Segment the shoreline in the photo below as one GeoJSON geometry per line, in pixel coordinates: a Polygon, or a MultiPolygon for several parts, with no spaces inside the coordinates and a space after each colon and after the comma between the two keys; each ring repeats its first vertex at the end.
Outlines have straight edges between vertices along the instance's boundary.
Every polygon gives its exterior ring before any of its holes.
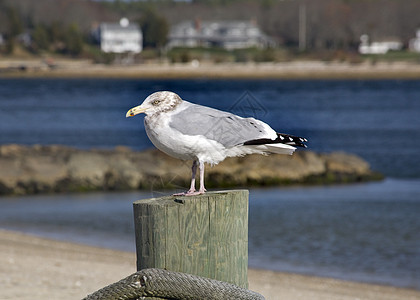
{"type": "MultiPolygon", "coordinates": [[[[11,144],[9,145],[0,145],[0,164],[5,166],[0,172],[0,195],[76,192],[107,190],[181,189],[188,186],[190,181],[190,164],[173,158],[156,149],[138,151],[125,147],[119,146],[113,149],[102,150],[96,149],[85,150],[59,145],[40,145],[28,146],[11,144]]],[[[245,157],[227,158],[224,163],[210,168],[207,173],[207,188],[272,186],[298,185],[296,184],[312,185],[363,182],[383,179],[383,175],[373,171],[368,163],[356,155],[342,152],[320,153],[309,151],[297,151],[293,156],[271,155],[262,160],[256,155],[249,155],[245,157]]]]}
{"type": "MultiPolygon", "coordinates": [[[[135,272],[135,253],[119,251],[47,239],[12,231],[0,229],[0,282],[4,288],[0,289],[0,299],[19,299],[23,300],[36,299],[79,299],[107,285],[115,282],[135,272]]],[[[337,279],[287,273],[256,269],[248,269],[249,289],[261,293],[267,299],[324,299],[382,299],[386,300],[409,299],[419,299],[420,291],[412,289],[375,284],[354,282],[337,279]]]]}
{"type": "Polygon", "coordinates": [[[354,64],[343,62],[306,61],[296,61],[272,63],[227,63],[223,64],[205,63],[149,63],[130,65],[112,65],[94,64],[87,60],[72,60],[58,59],[51,65],[41,59],[21,60],[4,60],[0,61],[0,78],[79,78],[142,79],[297,79],[409,79],[420,79],[420,64],[415,64],[408,62],[367,62],[354,64]]]}

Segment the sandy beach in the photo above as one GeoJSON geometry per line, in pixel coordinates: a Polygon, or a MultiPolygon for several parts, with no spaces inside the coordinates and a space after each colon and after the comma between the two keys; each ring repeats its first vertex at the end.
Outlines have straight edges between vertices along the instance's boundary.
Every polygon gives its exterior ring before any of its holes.
{"type": "Polygon", "coordinates": [[[416,79],[420,78],[420,64],[409,62],[376,62],[368,61],[361,63],[353,63],[333,61],[297,61],[270,63],[228,63],[218,64],[205,62],[177,63],[159,62],[128,65],[112,65],[94,64],[88,60],[55,59],[48,63],[43,59],[0,59],[0,77],[7,78],[115,78],[138,79],[256,79],[416,79]]]}
{"type": "MultiPolygon", "coordinates": [[[[9,299],[31,300],[38,299],[80,299],[93,292],[109,284],[117,281],[135,272],[135,253],[130,253],[46,239],[0,229],[0,299],[4,300],[9,299]]],[[[262,294],[267,299],[324,299],[365,299],[398,300],[420,299],[420,291],[379,285],[358,283],[334,279],[251,269],[249,269],[249,288],[262,294]]]]}

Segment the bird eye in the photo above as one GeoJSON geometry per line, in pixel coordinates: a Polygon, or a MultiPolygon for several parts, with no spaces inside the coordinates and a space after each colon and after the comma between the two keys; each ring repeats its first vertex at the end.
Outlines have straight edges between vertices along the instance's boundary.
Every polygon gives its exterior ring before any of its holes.
{"type": "Polygon", "coordinates": [[[152,103],[152,105],[156,106],[162,101],[158,100],[154,100],[152,103]]]}

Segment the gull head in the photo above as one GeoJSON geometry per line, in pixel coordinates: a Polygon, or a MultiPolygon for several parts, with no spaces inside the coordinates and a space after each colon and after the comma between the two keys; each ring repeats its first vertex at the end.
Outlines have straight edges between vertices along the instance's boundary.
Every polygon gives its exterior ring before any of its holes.
{"type": "Polygon", "coordinates": [[[147,115],[152,115],[163,112],[167,112],[173,110],[176,106],[182,102],[182,99],[175,93],[168,91],[159,91],[161,92],[156,92],[150,95],[145,99],[141,105],[132,108],[126,113],[126,117],[131,117],[141,113],[145,113],[147,115]]]}

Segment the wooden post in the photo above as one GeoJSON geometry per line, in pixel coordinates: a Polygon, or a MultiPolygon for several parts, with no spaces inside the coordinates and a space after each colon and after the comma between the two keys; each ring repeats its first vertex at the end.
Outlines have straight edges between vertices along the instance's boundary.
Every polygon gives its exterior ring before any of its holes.
{"type": "Polygon", "coordinates": [[[187,273],[232,283],[244,288],[248,287],[247,271],[248,263],[248,190],[232,190],[221,192],[209,192],[202,195],[185,197],[171,196],[141,200],[134,202],[134,213],[137,259],[137,270],[148,268],[158,268],[187,273]]]}

